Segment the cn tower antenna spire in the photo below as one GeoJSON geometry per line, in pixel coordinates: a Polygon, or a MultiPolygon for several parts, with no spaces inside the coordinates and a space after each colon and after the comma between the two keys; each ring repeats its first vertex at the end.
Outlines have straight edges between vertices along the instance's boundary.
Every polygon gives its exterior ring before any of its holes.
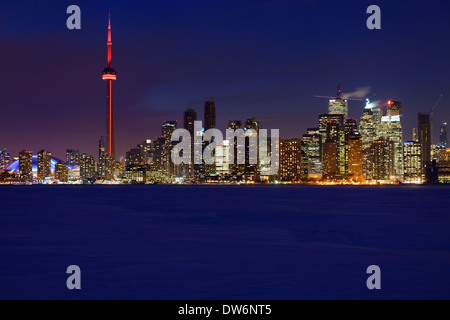
{"type": "Polygon", "coordinates": [[[111,49],[112,45],[111,38],[111,12],[109,9],[108,24],[108,40],[107,44],[108,56],[107,67],[111,67],[111,49]]]}

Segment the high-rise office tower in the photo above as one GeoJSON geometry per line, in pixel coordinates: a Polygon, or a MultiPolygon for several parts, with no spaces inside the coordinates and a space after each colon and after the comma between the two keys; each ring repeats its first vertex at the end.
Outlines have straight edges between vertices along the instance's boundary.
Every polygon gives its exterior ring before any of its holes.
{"type": "Polygon", "coordinates": [[[114,178],[116,163],[115,159],[111,156],[107,155],[103,155],[99,160],[98,167],[98,174],[101,179],[106,180],[113,180],[114,178]]]}
{"type": "Polygon", "coordinates": [[[68,149],[66,149],[66,163],[70,166],[74,167],[78,167],[80,166],[80,162],[81,154],[80,150],[68,149]]]}
{"type": "Polygon", "coordinates": [[[94,157],[86,154],[82,154],[80,158],[80,176],[82,180],[90,180],[94,178],[95,177],[96,167],[95,161],[94,157]]]}
{"type": "Polygon", "coordinates": [[[423,164],[423,168],[427,165],[431,164],[431,138],[430,115],[426,113],[418,113],[418,140],[422,145],[422,150],[423,154],[422,156],[423,164]]]}
{"type": "Polygon", "coordinates": [[[153,164],[156,171],[162,176],[166,178],[170,177],[170,157],[168,141],[165,137],[159,137],[153,141],[153,164]]]}
{"type": "Polygon", "coordinates": [[[394,173],[394,143],[389,138],[383,137],[379,139],[374,141],[370,149],[370,154],[372,167],[370,169],[372,172],[372,179],[377,180],[384,180],[388,181],[394,173]]]}
{"type": "Polygon", "coordinates": [[[344,139],[340,146],[340,170],[341,174],[349,174],[349,156],[348,152],[349,144],[349,138],[355,136],[356,136],[360,139],[357,120],[352,118],[348,118],[344,123],[343,138],[344,139]]]}
{"type": "Polygon", "coordinates": [[[380,122],[383,115],[383,110],[381,108],[375,107],[376,108],[372,108],[372,111],[376,121],[379,122],[380,122]]]}
{"type": "Polygon", "coordinates": [[[358,125],[356,119],[350,118],[351,119],[347,119],[344,124],[344,132],[346,139],[347,140],[350,135],[353,135],[358,133],[358,125]]]}
{"type": "MultiPolygon", "coordinates": [[[[238,164],[239,157],[243,157],[245,161],[245,139],[243,143],[235,137],[234,139],[233,152],[233,159],[232,164],[230,170],[231,170],[232,180],[241,181],[245,170],[245,164],[238,164]]],[[[242,130],[242,122],[239,120],[229,120],[228,125],[228,129],[237,130],[242,130]]]]}
{"type": "Polygon", "coordinates": [[[38,178],[42,180],[46,178],[51,176],[51,153],[47,151],[43,150],[42,150],[38,152],[38,178]]]}
{"type": "Polygon", "coordinates": [[[419,184],[423,182],[425,178],[422,157],[422,144],[417,141],[408,141],[404,143],[404,183],[415,183],[419,184]]]}
{"type": "Polygon", "coordinates": [[[343,127],[344,123],[344,119],[343,115],[339,114],[320,114],[319,117],[319,133],[320,133],[322,137],[322,141],[325,142],[328,138],[328,127],[330,122],[333,122],[337,131],[335,132],[339,132],[343,127]]]}
{"type": "Polygon", "coordinates": [[[176,175],[176,167],[171,159],[171,152],[173,148],[173,146],[178,142],[172,142],[171,139],[172,134],[177,128],[177,121],[164,121],[164,122],[161,129],[162,129],[162,137],[166,140],[164,148],[165,148],[164,153],[164,166],[167,167],[168,172],[170,177],[174,175],[176,175]]]}
{"type": "Polygon", "coordinates": [[[447,184],[450,183],[450,149],[441,149],[439,153],[439,160],[438,175],[438,179],[439,183],[443,183],[447,184]]]}
{"type": "Polygon", "coordinates": [[[363,163],[362,142],[360,134],[356,132],[351,134],[347,138],[347,164],[348,174],[352,176],[354,180],[360,182],[364,182],[363,169],[363,163]]]}
{"type": "Polygon", "coordinates": [[[256,144],[256,148],[253,148],[253,150],[259,150],[258,135],[259,137],[260,124],[256,117],[254,117],[246,120],[244,129],[245,137],[245,166],[244,173],[246,181],[252,181],[256,182],[258,178],[259,159],[257,151],[256,153],[251,152],[251,144],[256,144]]]}
{"type": "Polygon", "coordinates": [[[99,140],[98,146],[99,148],[99,156],[98,154],[99,159],[105,156],[107,156],[106,149],[106,138],[105,136],[101,136],[99,140]]]}
{"type": "Polygon", "coordinates": [[[61,162],[55,164],[55,179],[61,182],[67,182],[68,180],[68,165],[61,162]]]}
{"type": "Polygon", "coordinates": [[[416,142],[420,141],[419,140],[418,128],[413,128],[412,135],[412,141],[416,142]]]}
{"type": "Polygon", "coordinates": [[[301,165],[301,139],[280,139],[279,178],[283,181],[298,181],[302,178],[301,165]]]}
{"type": "Polygon", "coordinates": [[[388,101],[387,102],[387,112],[386,116],[400,116],[401,114],[401,102],[399,101],[394,100],[390,100],[388,101]]]}
{"type": "Polygon", "coordinates": [[[322,165],[321,161],[322,155],[322,137],[319,132],[319,128],[307,128],[307,134],[303,135],[301,143],[302,143],[302,162],[303,176],[306,178],[312,178],[314,179],[321,178],[322,172],[322,165]]]}
{"type": "MultiPolygon", "coordinates": [[[[402,180],[403,178],[403,131],[402,127],[400,114],[401,108],[401,104],[398,100],[394,102],[390,101],[393,106],[389,113],[393,115],[383,116],[378,126],[378,137],[389,137],[390,141],[394,142],[394,174],[396,178],[402,180]]],[[[389,101],[388,104],[389,107],[389,101]]]]}
{"type": "Polygon", "coordinates": [[[21,179],[22,180],[31,180],[33,177],[32,171],[33,155],[31,151],[22,150],[19,154],[19,171],[21,179]]]}
{"type": "Polygon", "coordinates": [[[193,139],[194,136],[194,123],[197,119],[197,114],[195,110],[193,109],[187,109],[184,113],[184,129],[186,129],[190,134],[193,139]]]}
{"type": "Polygon", "coordinates": [[[114,130],[113,111],[112,88],[112,81],[116,80],[117,76],[116,72],[112,65],[111,52],[112,43],[111,40],[111,23],[110,14],[109,12],[108,25],[108,30],[107,53],[107,64],[102,73],[102,79],[107,81],[107,121],[106,125],[105,148],[105,154],[115,160],[115,151],[114,130]]]}
{"type": "Polygon", "coordinates": [[[205,123],[204,125],[205,131],[212,128],[216,128],[216,109],[215,102],[213,97],[211,97],[206,99],[205,103],[204,112],[205,123]]]}
{"type": "Polygon", "coordinates": [[[10,165],[10,153],[5,150],[0,150],[0,171],[5,170],[7,170],[9,165],[10,165]]]}
{"type": "Polygon", "coordinates": [[[328,105],[329,114],[341,114],[346,120],[348,117],[348,101],[344,98],[340,83],[339,83],[337,91],[337,95],[334,99],[330,99],[328,105]]]}
{"type": "Polygon", "coordinates": [[[137,146],[140,148],[144,155],[144,162],[148,163],[148,164],[152,163],[153,155],[153,144],[151,139],[147,139],[137,146]]]}
{"type": "Polygon", "coordinates": [[[377,128],[379,121],[378,122],[371,108],[365,108],[360,119],[360,132],[362,143],[362,148],[365,149],[369,148],[372,144],[377,138],[377,128]]]}
{"type": "Polygon", "coordinates": [[[337,174],[338,173],[337,160],[337,148],[336,143],[333,139],[328,139],[327,141],[322,144],[322,163],[323,177],[326,178],[331,178],[337,174]]]}
{"type": "Polygon", "coordinates": [[[326,136],[326,140],[330,140],[334,141],[338,146],[339,142],[341,129],[340,122],[339,124],[336,120],[332,120],[327,123],[326,136]]]}
{"type": "Polygon", "coordinates": [[[448,143],[447,132],[447,122],[443,122],[440,127],[440,144],[442,148],[447,148],[448,143]]]}
{"type": "Polygon", "coordinates": [[[169,141],[171,141],[171,137],[173,132],[177,129],[177,121],[164,121],[164,122],[161,127],[161,129],[162,137],[163,137],[169,141]]]}
{"type": "Polygon", "coordinates": [[[198,170],[198,165],[194,164],[195,151],[194,146],[194,138],[196,133],[194,131],[194,123],[197,119],[197,112],[193,109],[187,109],[184,113],[184,127],[190,134],[191,139],[190,143],[191,147],[191,159],[192,161],[188,164],[183,164],[181,167],[181,175],[186,178],[195,179],[195,174],[198,170]]]}

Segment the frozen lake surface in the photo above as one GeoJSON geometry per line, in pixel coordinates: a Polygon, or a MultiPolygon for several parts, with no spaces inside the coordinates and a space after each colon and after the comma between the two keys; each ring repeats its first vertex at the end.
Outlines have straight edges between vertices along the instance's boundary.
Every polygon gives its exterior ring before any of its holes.
{"type": "Polygon", "coordinates": [[[450,299],[450,188],[445,186],[316,187],[310,186],[137,186],[0,186],[0,299],[7,299],[322,299],[450,299]],[[82,272],[82,290],[69,291],[66,287],[68,265],[79,265],[82,272]],[[369,265],[380,265],[382,290],[371,291],[366,288],[366,270],[369,265]]]}

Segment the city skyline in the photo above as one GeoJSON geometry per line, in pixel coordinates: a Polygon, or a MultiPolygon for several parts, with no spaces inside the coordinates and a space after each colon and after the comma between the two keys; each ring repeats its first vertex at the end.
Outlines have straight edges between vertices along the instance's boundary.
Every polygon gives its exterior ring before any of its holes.
{"type": "MultiPolygon", "coordinates": [[[[154,26],[161,26],[175,20],[163,21],[160,17],[156,22],[143,19],[138,23],[129,17],[131,13],[137,14],[136,9],[118,6],[116,35],[117,63],[120,67],[122,85],[118,83],[115,103],[117,124],[116,128],[118,158],[140,141],[157,136],[164,120],[182,120],[184,109],[193,107],[201,116],[205,96],[214,96],[217,106],[217,128],[224,129],[230,119],[244,120],[256,116],[262,120],[264,128],[280,128],[281,138],[300,138],[316,121],[317,114],[326,112],[326,101],[312,97],[317,94],[332,95],[337,81],[342,81],[345,94],[359,87],[370,86],[370,98],[384,100],[392,99],[401,101],[404,109],[402,120],[405,141],[412,140],[412,128],[416,126],[418,112],[428,112],[440,94],[444,96],[434,115],[434,142],[438,142],[440,124],[447,120],[448,98],[445,90],[448,82],[441,78],[448,68],[448,64],[442,64],[432,82],[420,82],[420,95],[412,80],[404,80],[411,71],[404,66],[391,69],[395,76],[387,72],[392,61],[399,58],[400,53],[390,53],[384,58],[386,73],[380,74],[380,70],[372,70],[372,77],[364,76],[357,69],[368,70],[372,55],[367,56],[367,63],[349,68],[349,62],[338,53],[334,56],[329,55],[326,63],[306,72],[293,63],[292,57],[296,52],[298,59],[319,50],[321,46],[312,45],[306,48],[300,44],[290,42],[281,37],[278,50],[260,51],[253,57],[267,62],[272,54],[271,64],[258,65],[259,75],[254,73],[256,65],[249,63],[254,50],[246,45],[240,58],[236,56],[238,47],[232,46],[224,52],[234,53],[227,58],[222,54],[202,60],[203,54],[210,53],[207,42],[216,50],[223,47],[216,36],[199,45],[200,36],[194,37],[192,49],[183,57],[162,56],[164,44],[183,45],[178,37],[163,37],[168,28],[161,27],[159,37],[144,36],[155,46],[150,48],[138,38],[154,26]],[[151,85],[146,81],[139,85],[142,75],[160,77],[164,69],[159,64],[168,68],[174,78],[151,85]],[[233,81],[228,76],[254,72],[251,77],[233,81]],[[179,79],[171,63],[176,64],[185,74],[179,79]],[[287,57],[280,51],[294,45],[287,57]],[[280,74],[273,71],[274,66],[284,71],[280,74]],[[134,52],[136,46],[144,50],[134,52]],[[231,74],[223,66],[231,67],[231,74]],[[187,87],[180,90],[181,82],[187,87]],[[283,63],[280,58],[289,58],[283,63]],[[198,77],[203,79],[199,86],[198,77]],[[138,62],[142,69],[136,68],[138,62]]],[[[30,89],[35,97],[32,104],[13,92],[19,87],[8,64],[5,71],[11,80],[2,87],[14,89],[6,91],[2,101],[5,118],[15,119],[11,111],[33,114],[21,121],[26,130],[14,123],[5,123],[0,130],[0,146],[16,156],[21,149],[37,151],[42,149],[49,150],[57,157],[63,159],[67,148],[79,149],[89,154],[97,155],[98,137],[104,134],[99,128],[103,118],[104,89],[95,72],[104,60],[105,7],[80,2],[83,18],[82,31],[70,31],[57,24],[54,18],[36,22],[39,28],[32,32],[25,23],[14,31],[16,39],[6,39],[11,49],[1,54],[13,62],[22,56],[12,57],[11,53],[23,53],[19,41],[32,35],[35,53],[30,59],[14,64],[14,73],[32,63],[43,72],[39,83],[30,89]],[[55,84],[61,56],[78,67],[81,73],[55,84]],[[36,43],[55,31],[56,37],[49,49],[36,43]],[[43,60],[44,55],[49,53],[57,59],[43,60]],[[62,108],[58,105],[72,106],[62,108]]],[[[239,15],[249,12],[250,8],[257,8],[256,22],[259,27],[265,26],[260,19],[276,8],[274,16],[277,23],[291,11],[304,12],[319,10],[317,3],[306,5],[263,5],[230,3],[226,9],[240,7],[239,15]]],[[[227,35],[227,41],[244,40],[236,31],[236,27],[220,28],[215,24],[215,35],[227,35]]],[[[384,23],[381,32],[393,27],[387,17],[400,9],[393,5],[384,5],[383,10],[384,23]]],[[[349,101],[349,116],[359,119],[364,109],[364,102],[349,101]]],[[[357,44],[363,44],[362,37],[376,44],[380,39],[361,24],[357,44]]],[[[355,23],[359,5],[337,10],[355,23]]],[[[419,21],[413,21],[408,27],[438,28],[440,15],[428,27],[419,21]]],[[[445,37],[440,43],[441,50],[436,59],[441,61],[449,49],[445,37]]],[[[188,33],[195,35],[195,30],[182,30],[180,24],[173,24],[174,35],[188,33]]],[[[199,12],[208,12],[214,8],[199,1],[199,12]]],[[[297,34],[297,38],[308,37],[302,30],[294,32],[290,29],[288,34],[297,34]]],[[[429,61],[414,67],[420,69],[434,64],[429,61]]],[[[157,10],[170,17],[170,12],[163,6],[157,10]]],[[[319,25],[321,32],[329,31],[330,25],[319,25]]],[[[50,13],[57,15],[58,6],[50,6],[50,13]]],[[[331,3],[323,14],[328,15],[334,7],[331,3]]],[[[356,44],[350,42],[342,45],[349,50],[356,44]]],[[[253,27],[246,25],[248,32],[259,33],[253,27]]],[[[427,73],[420,72],[422,78],[432,78],[427,73]]],[[[367,53],[361,45],[358,53],[367,53]]],[[[222,15],[218,15],[218,22],[226,18],[222,15]]],[[[413,5],[408,12],[419,9],[413,5]]],[[[326,37],[331,45],[335,40],[326,37]]],[[[390,42],[392,36],[384,34],[390,42]]],[[[412,58],[402,55],[406,61],[412,58]]],[[[425,41],[434,42],[434,37],[425,41]]],[[[25,10],[22,14],[26,16],[29,12],[25,10]]],[[[151,34],[156,35],[156,28],[151,34]]],[[[14,25],[18,23],[7,20],[14,25]]],[[[360,14],[363,22],[364,14],[360,14]]]]}

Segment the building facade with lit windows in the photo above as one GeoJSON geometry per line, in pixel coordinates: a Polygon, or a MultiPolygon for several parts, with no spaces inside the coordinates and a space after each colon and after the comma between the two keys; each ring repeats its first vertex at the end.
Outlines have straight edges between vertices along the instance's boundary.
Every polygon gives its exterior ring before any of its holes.
{"type": "Polygon", "coordinates": [[[64,163],[60,162],[55,165],[55,180],[57,180],[60,182],[68,182],[69,174],[69,172],[68,165],[64,163]]]}
{"type": "Polygon", "coordinates": [[[7,169],[10,164],[11,160],[10,153],[5,150],[0,150],[0,171],[4,170],[8,170],[7,169]]]}
{"type": "Polygon", "coordinates": [[[403,132],[400,115],[395,114],[400,110],[398,104],[397,107],[390,111],[391,116],[383,116],[378,126],[378,137],[387,137],[393,142],[394,146],[394,178],[399,180],[403,180],[403,132]]]}
{"type": "Polygon", "coordinates": [[[338,173],[337,158],[337,151],[336,142],[329,138],[325,143],[322,144],[322,163],[323,179],[331,179],[335,177],[338,173]]]}
{"type": "Polygon", "coordinates": [[[383,137],[374,141],[371,147],[368,155],[369,159],[367,165],[371,165],[367,169],[371,171],[369,175],[372,180],[377,180],[390,181],[394,173],[394,142],[387,137],[383,137]]]}
{"type": "Polygon", "coordinates": [[[21,180],[31,180],[33,177],[33,172],[32,174],[33,166],[33,155],[31,151],[22,150],[19,154],[19,172],[21,180]]]}
{"type": "Polygon", "coordinates": [[[96,174],[96,165],[94,157],[90,155],[84,154],[82,154],[80,158],[80,178],[83,180],[91,180],[95,178],[96,174]]]}
{"type": "Polygon", "coordinates": [[[322,164],[321,160],[322,156],[322,137],[319,132],[319,128],[308,128],[308,133],[303,136],[301,141],[302,147],[302,164],[303,174],[304,178],[311,179],[322,179],[322,164]]]}
{"type": "Polygon", "coordinates": [[[302,169],[301,146],[301,139],[280,139],[279,166],[279,179],[282,181],[300,181],[302,177],[302,169]]]}
{"type": "Polygon", "coordinates": [[[446,184],[450,183],[450,148],[440,150],[439,157],[438,176],[438,179],[439,183],[443,183],[446,184]]]}
{"type": "Polygon", "coordinates": [[[404,142],[404,146],[403,150],[404,154],[404,182],[411,184],[420,184],[424,182],[425,178],[425,174],[424,169],[422,165],[422,145],[417,141],[408,141],[404,142]]]}
{"type": "Polygon", "coordinates": [[[357,132],[350,134],[347,138],[347,162],[348,174],[354,181],[359,182],[364,182],[363,167],[363,153],[361,136],[357,132]]]}
{"type": "Polygon", "coordinates": [[[47,151],[43,150],[42,150],[38,152],[38,179],[41,180],[51,177],[51,153],[47,151]]]}

